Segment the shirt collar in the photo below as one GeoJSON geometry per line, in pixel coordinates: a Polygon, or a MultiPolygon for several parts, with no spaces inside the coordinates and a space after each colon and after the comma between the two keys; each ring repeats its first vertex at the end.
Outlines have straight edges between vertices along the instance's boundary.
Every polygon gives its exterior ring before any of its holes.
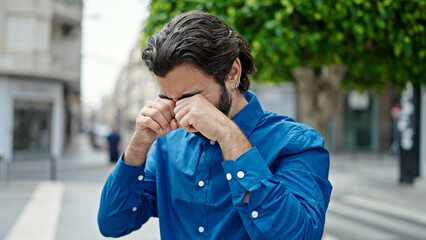
{"type": "Polygon", "coordinates": [[[248,137],[254,129],[262,115],[263,115],[263,110],[256,96],[252,91],[248,90],[245,94],[245,97],[248,103],[243,109],[234,116],[232,120],[236,123],[243,132],[248,137]]]}

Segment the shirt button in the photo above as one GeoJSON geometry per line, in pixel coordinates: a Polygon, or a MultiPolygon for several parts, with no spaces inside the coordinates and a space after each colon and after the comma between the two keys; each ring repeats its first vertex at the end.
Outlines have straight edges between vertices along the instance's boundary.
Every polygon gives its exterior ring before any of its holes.
{"type": "Polygon", "coordinates": [[[138,178],[139,181],[142,181],[144,177],[142,176],[144,175],[139,175],[138,178]]]}
{"type": "Polygon", "coordinates": [[[216,141],[210,140],[210,144],[213,145],[215,145],[216,141]]]}
{"type": "Polygon", "coordinates": [[[237,176],[239,178],[243,178],[245,174],[244,173],[243,171],[238,171],[237,176]]]}
{"type": "Polygon", "coordinates": [[[198,183],[199,187],[203,187],[205,185],[204,181],[199,181],[198,183]]]}
{"type": "Polygon", "coordinates": [[[256,211],[252,211],[252,213],[251,214],[253,218],[257,218],[258,216],[258,212],[256,211]]]}
{"type": "Polygon", "coordinates": [[[199,232],[202,233],[203,233],[205,229],[203,228],[205,227],[200,226],[198,229],[199,232]]]}
{"type": "Polygon", "coordinates": [[[132,210],[133,212],[137,211],[137,207],[133,207],[132,210]]]}
{"type": "Polygon", "coordinates": [[[232,177],[231,173],[227,173],[226,176],[226,178],[228,181],[232,179],[232,177]]]}

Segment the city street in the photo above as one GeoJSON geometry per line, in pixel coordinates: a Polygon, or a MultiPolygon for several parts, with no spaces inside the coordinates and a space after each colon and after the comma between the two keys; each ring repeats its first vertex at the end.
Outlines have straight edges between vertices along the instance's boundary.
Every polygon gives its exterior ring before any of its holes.
{"type": "Polygon", "coordinates": [[[426,186],[424,180],[413,185],[399,185],[398,180],[399,176],[398,163],[399,159],[395,156],[386,155],[378,156],[364,154],[352,155],[342,155],[334,154],[332,158],[332,165],[330,173],[330,178],[334,187],[331,200],[327,214],[325,239],[343,239],[347,240],[354,239],[426,239],[426,206],[424,202],[426,198],[426,186]]]}
{"type": "MultiPolygon", "coordinates": [[[[90,146],[86,135],[80,135],[67,150],[65,155],[58,165],[57,181],[49,181],[49,160],[30,160],[15,162],[10,166],[10,181],[0,183],[0,239],[15,240],[29,239],[38,240],[104,239],[98,231],[96,217],[101,189],[110,169],[106,152],[101,150],[93,150],[90,146]]],[[[330,177],[334,187],[327,217],[324,240],[346,239],[426,239],[426,206],[423,202],[426,198],[426,186],[423,182],[414,186],[399,185],[397,181],[398,177],[398,158],[392,155],[346,154],[332,154],[332,162],[330,177]]],[[[159,239],[158,219],[152,219],[141,229],[121,239],[159,239]]]]}
{"type": "MultiPolygon", "coordinates": [[[[242,234],[233,228],[240,216],[229,214],[230,194],[240,194],[247,198],[250,227],[244,219],[244,229],[255,239],[256,232],[287,239],[294,229],[276,224],[289,219],[298,228],[296,232],[309,240],[324,229],[322,240],[426,240],[426,66],[425,1],[238,1],[44,0],[0,0],[0,240],[90,240],[107,239],[99,231],[97,217],[103,186],[114,167],[109,158],[116,158],[127,147],[128,141],[144,143],[145,134],[135,134],[135,118],[139,129],[161,134],[176,126],[190,126],[211,139],[210,144],[190,137],[173,136],[156,150],[166,148],[168,159],[155,174],[159,188],[153,194],[158,196],[163,234],[178,238],[232,238],[230,234],[242,234]],[[251,148],[244,135],[260,149],[248,152],[234,166],[232,161],[224,162],[225,171],[215,169],[219,146],[224,149],[224,159],[234,159],[239,152],[251,148]],[[323,203],[330,191],[323,162],[317,163],[324,151],[317,144],[323,140],[330,152],[329,179],[333,187],[327,212],[323,203]],[[257,152],[263,153],[275,176],[269,183],[259,181],[265,169],[257,152]],[[183,230],[178,224],[187,220],[196,225],[183,230]],[[276,230],[270,230],[257,222],[263,220],[276,230]],[[302,126],[297,123],[309,125],[323,137],[302,126]],[[205,125],[210,120],[215,126],[205,125]]],[[[108,232],[119,235],[122,223],[140,222],[140,197],[126,195],[129,189],[119,188],[123,193],[105,194],[121,203],[123,198],[130,199],[128,210],[138,218],[132,220],[115,207],[118,217],[113,221],[101,214],[108,232]]],[[[141,228],[119,239],[160,240],[159,218],[151,218],[141,228]]],[[[118,173],[117,180],[135,190],[152,179],[133,169],[137,177],[123,178],[118,173]]],[[[123,167],[128,175],[132,169],[123,167]]],[[[141,198],[147,199],[147,189],[141,198]]]]}
{"type": "MultiPolygon", "coordinates": [[[[82,133],[67,150],[65,156],[58,164],[57,181],[49,181],[49,163],[47,159],[34,161],[28,160],[13,163],[10,167],[10,179],[9,183],[0,182],[0,239],[13,240],[22,240],[26,239],[37,240],[84,240],[105,239],[100,233],[97,226],[97,213],[102,187],[110,171],[107,152],[103,150],[95,150],[91,148],[88,137],[82,133]]],[[[127,240],[140,239],[155,240],[159,239],[158,219],[152,219],[138,231],[122,238],[127,240]]]]}

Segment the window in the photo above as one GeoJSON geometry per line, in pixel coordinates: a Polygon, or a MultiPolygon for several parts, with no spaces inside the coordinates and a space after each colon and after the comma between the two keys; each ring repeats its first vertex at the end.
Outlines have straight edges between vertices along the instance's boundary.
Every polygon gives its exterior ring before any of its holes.
{"type": "Polygon", "coordinates": [[[35,47],[38,52],[46,52],[49,50],[50,32],[50,25],[49,21],[40,19],[38,19],[37,24],[37,29],[36,33],[37,33],[36,39],[37,39],[36,45],[35,47]]]}
{"type": "Polygon", "coordinates": [[[48,153],[50,146],[51,120],[52,104],[50,103],[35,102],[15,101],[14,114],[14,133],[13,150],[15,155],[17,154],[21,155],[27,153],[48,153]]]}
{"type": "Polygon", "coordinates": [[[44,52],[48,51],[49,45],[49,35],[50,37],[49,29],[50,29],[48,20],[39,19],[35,17],[17,16],[10,16],[7,18],[6,29],[6,48],[8,51],[19,52],[26,52],[35,51],[44,52]]]}
{"type": "Polygon", "coordinates": [[[25,52],[32,51],[34,48],[35,33],[36,27],[36,22],[33,18],[29,17],[22,17],[10,16],[7,18],[6,29],[6,49],[13,51],[25,52]]]}

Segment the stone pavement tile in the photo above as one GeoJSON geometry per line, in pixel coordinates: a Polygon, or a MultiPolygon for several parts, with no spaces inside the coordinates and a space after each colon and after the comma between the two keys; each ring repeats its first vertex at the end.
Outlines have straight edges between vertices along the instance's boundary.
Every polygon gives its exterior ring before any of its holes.
{"type": "Polygon", "coordinates": [[[54,181],[41,181],[34,192],[32,193],[31,198],[27,202],[24,209],[21,213],[6,237],[6,240],[21,240],[25,239],[38,240],[54,240],[58,221],[59,214],[61,210],[62,201],[64,189],[64,185],[62,182],[54,181]]]}
{"type": "MultiPolygon", "coordinates": [[[[56,240],[73,240],[77,239],[81,240],[106,239],[99,232],[97,224],[97,214],[103,183],[70,181],[65,183],[65,191],[61,214],[59,220],[57,235],[56,240]]],[[[158,220],[153,218],[148,224],[143,226],[140,230],[134,232],[127,236],[119,239],[148,239],[155,240],[159,239],[158,220]]]]}
{"type": "Polygon", "coordinates": [[[9,163],[9,171],[8,175],[10,180],[14,181],[33,180],[50,180],[50,164],[48,159],[26,159],[24,160],[15,160],[11,163],[9,163]]]}
{"type": "Polygon", "coordinates": [[[16,221],[23,210],[27,202],[30,198],[37,185],[37,181],[11,181],[7,183],[0,182],[0,239],[4,239],[16,221]]]}
{"type": "MultiPolygon", "coordinates": [[[[99,181],[67,181],[63,182],[59,181],[58,183],[62,183],[64,187],[63,195],[59,204],[61,208],[56,226],[56,240],[73,240],[77,239],[81,240],[106,239],[100,234],[97,224],[97,214],[103,182],[99,181]]],[[[7,185],[0,185],[0,239],[4,239],[10,232],[25,209],[37,187],[42,181],[12,181],[7,185]]],[[[140,229],[120,239],[129,240],[137,239],[160,240],[158,219],[152,218],[140,229]]],[[[23,234],[32,234],[30,233],[20,232],[23,234]]],[[[33,219],[36,223],[37,218],[33,219]]]]}
{"type": "MultiPolygon", "coordinates": [[[[57,225],[56,238],[60,240],[75,239],[107,239],[102,237],[98,229],[97,222],[97,214],[102,188],[111,170],[107,152],[103,150],[96,150],[87,144],[87,137],[81,135],[58,161],[57,170],[57,181],[61,182],[65,185],[61,205],[61,209],[57,225]]],[[[0,239],[4,239],[13,227],[23,210],[27,205],[39,183],[50,179],[50,163],[48,159],[45,159],[38,159],[16,160],[9,167],[9,179],[8,183],[0,181],[0,239]]],[[[141,239],[156,240],[160,239],[159,234],[158,219],[151,219],[139,230],[120,239],[141,239]]]]}
{"type": "Polygon", "coordinates": [[[426,209],[424,202],[426,198],[426,188],[418,187],[411,185],[401,185],[399,182],[399,161],[398,156],[383,154],[379,156],[376,154],[358,154],[354,156],[349,154],[331,154],[330,180],[334,188],[332,194],[336,192],[340,194],[357,195],[379,200],[386,202],[404,205],[414,207],[420,209],[426,209]]]}
{"type": "Polygon", "coordinates": [[[63,181],[76,181],[99,182],[105,182],[110,172],[110,167],[107,163],[103,165],[96,165],[90,166],[86,165],[78,166],[73,166],[73,168],[61,168],[58,172],[58,180],[63,181]]]}
{"type": "MultiPolygon", "coordinates": [[[[109,164],[105,159],[102,153],[91,153],[84,156],[75,156],[75,160],[68,156],[67,159],[61,159],[58,161],[55,175],[57,180],[76,180],[101,181],[105,180],[110,168],[109,164]]],[[[51,180],[51,166],[49,160],[45,159],[34,159],[30,160],[16,160],[9,165],[9,180],[13,181],[34,180],[36,181],[51,180]]]]}
{"type": "Polygon", "coordinates": [[[100,195],[102,188],[102,183],[86,182],[67,182],[65,186],[65,191],[62,206],[62,211],[59,218],[58,230],[56,239],[65,240],[80,239],[78,240],[91,239],[100,239],[101,236],[97,227],[97,212],[99,205],[100,195]]]}

